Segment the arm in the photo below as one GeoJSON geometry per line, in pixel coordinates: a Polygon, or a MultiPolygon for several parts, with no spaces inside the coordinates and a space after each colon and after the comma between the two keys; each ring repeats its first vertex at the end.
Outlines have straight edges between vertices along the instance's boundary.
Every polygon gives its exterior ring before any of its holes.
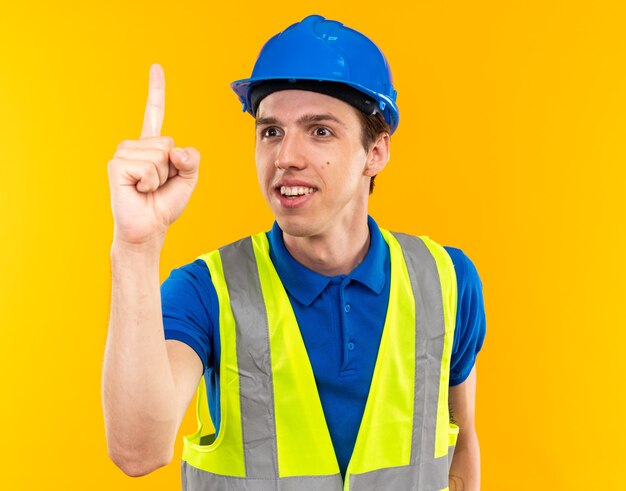
{"type": "Polygon", "coordinates": [[[111,252],[112,276],[111,314],[103,367],[102,395],[108,450],[112,460],[127,474],[133,476],[144,475],[170,462],[177,431],[202,374],[202,363],[194,351],[179,341],[164,341],[159,284],[159,248],[143,249],[125,246],[114,242],[111,252]]]}
{"type": "Polygon", "coordinates": [[[475,365],[470,374],[464,382],[449,389],[449,401],[451,417],[459,427],[459,433],[449,475],[449,491],[480,491],[480,455],[479,444],[474,424],[475,416],[476,370],[475,365]]]}
{"type": "Polygon", "coordinates": [[[164,338],[159,279],[160,256],[167,229],[179,216],[189,200],[197,182],[200,156],[196,148],[175,149],[173,138],[160,136],[165,106],[165,82],[162,67],[156,64],[151,67],[149,91],[140,140],[125,140],[119,144],[113,159],[108,164],[108,170],[114,226],[114,237],[111,249],[112,287],[110,321],[104,357],[102,384],[102,398],[108,450],[113,461],[128,475],[136,476],[145,474],[170,462],[177,430],[202,373],[202,363],[193,350],[176,341],[166,342],[164,338]]]}

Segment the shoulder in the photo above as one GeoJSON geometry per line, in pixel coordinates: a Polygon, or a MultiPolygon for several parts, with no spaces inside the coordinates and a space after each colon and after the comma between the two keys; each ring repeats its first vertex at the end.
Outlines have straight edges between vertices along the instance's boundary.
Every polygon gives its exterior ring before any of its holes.
{"type": "Polygon", "coordinates": [[[214,294],[215,288],[214,283],[211,277],[211,269],[210,265],[215,255],[220,255],[222,251],[227,250],[234,252],[240,251],[244,245],[249,244],[252,238],[263,235],[261,233],[251,236],[247,236],[235,241],[225,244],[220,247],[198,255],[193,261],[171,270],[169,277],[166,279],[162,286],[169,287],[179,287],[184,284],[195,287],[199,291],[209,291],[214,294]]]}
{"type": "Polygon", "coordinates": [[[197,304],[203,305],[216,303],[216,294],[212,279],[207,264],[202,258],[198,257],[194,261],[179,267],[172,269],[168,277],[161,285],[162,302],[168,305],[168,307],[177,309],[183,307],[189,308],[190,305],[197,304]]]}
{"type": "Polygon", "coordinates": [[[454,266],[457,279],[457,283],[460,291],[464,287],[470,286],[482,288],[482,283],[477,270],[473,262],[461,249],[449,246],[444,246],[444,248],[450,257],[454,266]]]}
{"type": "Polygon", "coordinates": [[[206,263],[202,258],[197,258],[192,262],[173,269],[165,283],[172,281],[177,282],[182,282],[201,283],[210,280],[208,268],[206,263]]]}

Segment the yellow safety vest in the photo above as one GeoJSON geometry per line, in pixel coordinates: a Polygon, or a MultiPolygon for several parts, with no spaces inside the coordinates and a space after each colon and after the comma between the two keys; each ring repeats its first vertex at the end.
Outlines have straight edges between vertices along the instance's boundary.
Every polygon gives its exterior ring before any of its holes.
{"type": "Polygon", "coordinates": [[[391,270],[389,304],[368,398],[351,459],[342,480],[317,390],[313,372],[289,298],[270,259],[268,240],[263,232],[199,257],[206,261],[219,300],[221,353],[220,368],[220,397],[221,421],[217,439],[213,433],[207,403],[204,379],[200,383],[197,400],[198,431],[184,438],[182,473],[183,489],[189,491],[350,491],[406,490],[439,491],[448,490],[448,471],[458,429],[449,419],[448,400],[449,370],[457,303],[456,277],[452,262],[445,249],[428,238],[395,233],[380,229],[390,249],[391,270]]]}

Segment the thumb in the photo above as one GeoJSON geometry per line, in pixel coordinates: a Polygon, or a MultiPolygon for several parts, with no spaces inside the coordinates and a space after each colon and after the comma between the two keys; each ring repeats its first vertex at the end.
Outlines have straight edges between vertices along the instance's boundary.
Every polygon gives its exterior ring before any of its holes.
{"type": "Polygon", "coordinates": [[[187,147],[183,148],[177,147],[170,150],[169,158],[177,171],[177,175],[184,179],[195,178],[197,174],[200,160],[200,153],[193,147],[187,147]]]}

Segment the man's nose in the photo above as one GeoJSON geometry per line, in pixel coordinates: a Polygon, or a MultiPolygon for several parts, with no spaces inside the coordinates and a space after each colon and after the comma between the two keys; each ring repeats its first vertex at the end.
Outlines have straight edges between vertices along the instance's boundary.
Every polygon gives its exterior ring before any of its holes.
{"type": "Polygon", "coordinates": [[[300,169],[306,166],[306,161],[303,149],[303,143],[301,135],[297,132],[291,132],[287,131],[281,140],[276,158],[279,164],[280,168],[284,169],[291,168],[295,168],[300,169]]]}

